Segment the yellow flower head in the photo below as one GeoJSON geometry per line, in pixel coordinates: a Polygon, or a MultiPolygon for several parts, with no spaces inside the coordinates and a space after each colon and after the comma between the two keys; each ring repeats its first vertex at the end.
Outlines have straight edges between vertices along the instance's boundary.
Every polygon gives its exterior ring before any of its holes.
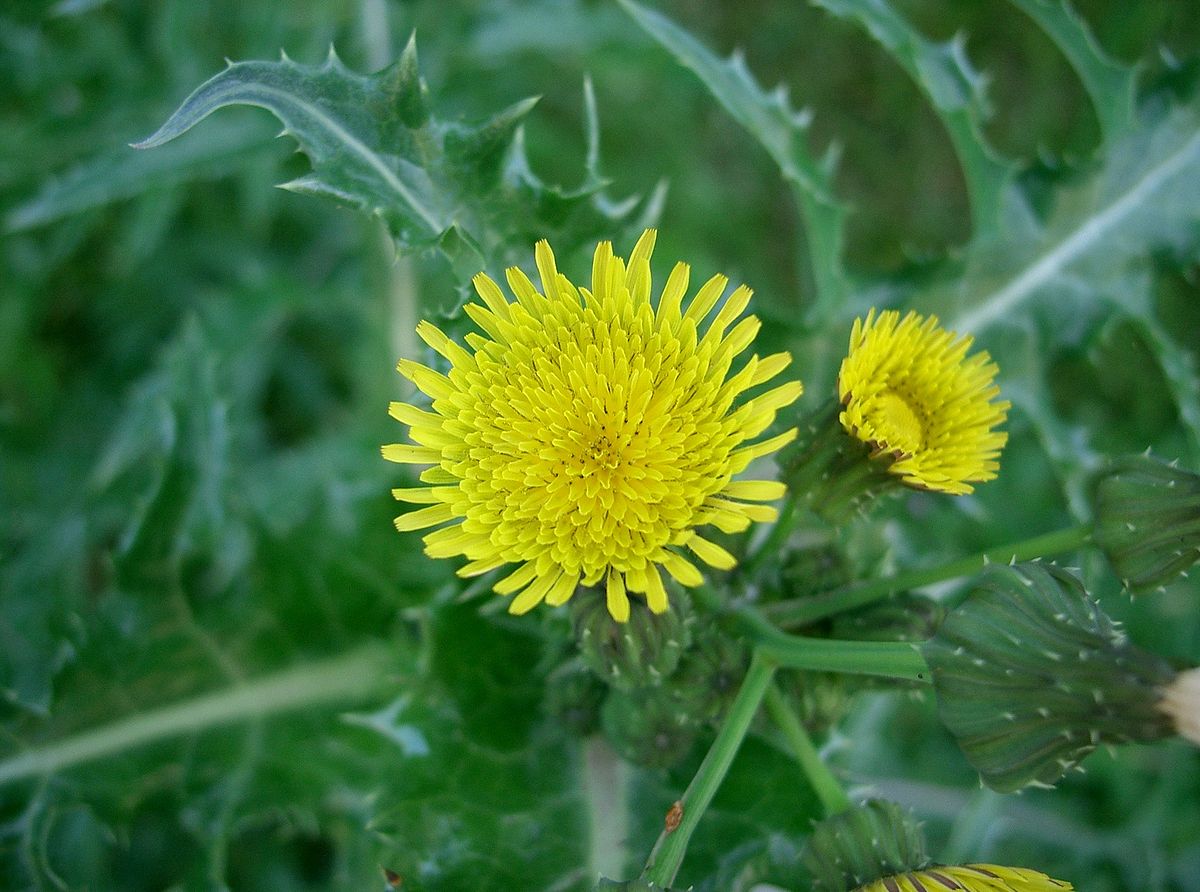
{"type": "Polygon", "coordinates": [[[1035,870],[1003,867],[989,864],[973,864],[955,867],[932,867],[919,871],[883,878],[860,888],[857,892],[945,892],[949,890],[963,890],[967,892],[1053,892],[1073,889],[1072,884],[1053,879],[1035,870]]]}
{"type": "Polygon", "coordinates": [[[566,602],[579,586],[605,582],[608,610],[621,623],[629,617],[628,591],[643,594],[654,613],[669,608],[660,567],[683,585],[699,585],[702,576],[683,549],[711,566],[728,570],[736,561],[729,552],[695,532],[706,523],[730,533],[776,517],[774,508],[752,503],[777,499],[785,490],[780,482],[732,480],[756,458],[775,451],[796,436],[794,430],[751,444],[803,390],[793,381],[741,402],[738,395],[777,376],[791,361],[788,353],[751,357],[730,375],[735,358],[751,344],[761,324],[753,315],[738,321],[752,294],[745,286],[733,290],[707,326],[701,324],[720,301],[729,280],[719,274],[704,284],[685,310],[682,305],[689,279],[688,264],[675,265],[656,307],[651,306],[650,258],[657,233],[646,230],[626,264],[605,241],[595,249],[591,289],[578,288],[559,272],[547,241],[538,242],[535,253],[541,292],[518,267],[506,271],[514,303],[482,272],[473,281],[482,304],[467,304],[466,313],[483,332],[466,335],[466,349],[426,321],[417,326],[419,336],[450,363],[447,375],[403,359],[397,369],[432,399],[432,411],[393,402],[389,414],[410,427],[411,444],[384,445],[383,456],[391,461],[433,465],[419,475],[424,486],[393,490],[396,499],[430,506],[397,517],[401,532],[446,524],[423,538],[430,557],[466,556],[459,576],[476,576],[508,563],[519,566],[494,586],[499,594],[514,595],[509,612],[522,615],[543,600],[554,606],[566,602]]]}
{"type": "Polygon", "coordinates": [[[994,479],[999,466],[997,460],[1008,435],[993,429],[1004,421],[1011,403],[992,401],[1000,389],[992,383],[998,370],[985,351],[966,357],[973,338],[940,329],[936,316],[925,319],[911,311],[901,322],[898,311],[869,312],[865,320],[856,319],[851,333],[849,353],[841,365],[838,380],[842,425],[850,434],[870,447],[872,457],[889,460],[888,471],[913,488],[956,494],[972,493],[971,483],[994,479]]]}

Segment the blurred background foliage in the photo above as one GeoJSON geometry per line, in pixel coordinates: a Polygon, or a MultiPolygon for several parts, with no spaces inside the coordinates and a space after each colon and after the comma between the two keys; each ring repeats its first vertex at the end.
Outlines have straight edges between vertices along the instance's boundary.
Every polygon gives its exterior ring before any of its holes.
{"type": "MultiPolygon", "coordinates": [[[[18,889],[383,889],[385,867],[405,875],[408,889],[584,889],[614,855],[598,851],[586,785],[589,754],[561,724],[541,717],[546,673],[561,657],[556,620],[512,622],[420,553],[419,538],[392,530],[394,470],[378,458],[378,444],[398,438],[385,405],[406,392],[391,370],[400,355],[418,355],[415,321],[453,308],[462,296],[453,268],[432,251],[398,258],[379,221],[273,187],[309,171],[265,111],[227,109],[164,149],[132,151],[195,86],[233,59],[323,60],[331,43],[352,71],[373,72],[395,59],[415,29],[422,69],[442,118],[480,121],[530,95],[542,96],[523,134],[532,167],[547,183],[579,184],[587,159],[583,79],[592,78],[600,122],[601,168],[614,195],[651,197],[665,180],[657,272],[681,256],[703,277],[720,270],[755,287],[765,347],[793,349],[813,407],[828,389],[852,313],[873,302],[962,310],[944,283],[992,281],[971,269],[972,203],[951,139],[921,89],[859,22],[795,0],[731,4],[670,1],[656,6],[715,52],[741,47],[758,82],[788,86],[794,106],[812,108],[812,151],[841,145],[836,194],[849,209],[844,247],[852,297],[828,316],[800,325],[815,290],[803,224],[775,163],[702,85],[615,3],[566,0],[519,2],[126,2],[14,2],[0,18],[0,619],[1,757],[13,758],[107,722],[385,639],[394,657],[371,694],[355,702],[196,733],[0,786],[0,887],[18,889]]],[[[981,339],[999,357],[1015,410],[1001,478],[959,502],[915,494],[890,506],[852,537],[864,561],[884,568],[933,562],[1069,523],[1081,515],[1087,476],[1105,456],[1146,449],[1196,465],[1200,314],[1195,189],[1179,187],[1144,210],[1171,231],[1142,237],[1120,269],[1080,273],[1061,294],[981,339]]],[[[1200,890],[1200,759],[1182,743],[1098,754],[1058,789],[1005,798],[983,791],[924,700],[865,693],[832,736],[831,759],[853,784],[899,800],[925,819],[940,856],[1033,865],[1088,890],[1200,890]]],[[[895,1],[891,7],[936,42],[964,33],[971,70],[987,73],[987,141],[1014,164],[1016,185],[1048,227],[1084,192],[1122,178],[1101,119],[1063,53],[1014,3],[895,1]]],[[[810,790],[768,737],[748,743],[693,844],[681,879],[705,889],[739,889],[762,859],[784,861],[816,810],[810,790]]],[[[1190,2],[1082,0],[1075,5],[1111,58],[1137,68],[1140,108],[1191,138],[1200,20],[1190,2]]],[[[1196,583],[1130,604],[1091,557],[1084,575],[1137,642],[1172,659],[1195,662],[1200,649],[1196,583]]],[[[639,864],[703,751],[702,742],[672,771],[635,769],[624,836],[628,870],[639,864]]],[[[1153,159],[1152,150],[1130,138],[1125,155],[1153,159]]]]}

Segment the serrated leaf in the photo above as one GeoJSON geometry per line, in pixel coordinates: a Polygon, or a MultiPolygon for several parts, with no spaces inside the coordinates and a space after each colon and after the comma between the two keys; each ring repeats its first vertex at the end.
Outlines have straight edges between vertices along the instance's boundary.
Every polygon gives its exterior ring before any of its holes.
{"type": "Polygon", "coordinates": [[[665,16],[629,0],[619,0],[637,23],[683,65],[695,73],[713,96],[738,123],[766,149],[793,190],[806,223],[809,252],[817,293],[812,313],[815,318],[825,318],[844,301],[848,287],[842,263],[846,207],[837,200],[833,180],[837,155],[831,151],[822,159],[813,158],[806,145],[810,115],[792,109],[786,92],[782,87],[769,94],[758,85],[740,53],[723,60],[665,16]]]}
{"type": "Polygon", "coordinates": [[[981,127],[990,115],[985,93],[986,79],[972,67],[966,55],[965,39],[961,34],[944,43],[936,43],[921,35],[885,0],[810,0],[816,5],[840,17],[855,20],[887,51],[925,94],[946,128],[960,162],[971,203],[973,224],[977,233],[994,231],[998,224],[1004,194],[1015,170],[986,143],[981,127]]]}
{"type": "Polygon", "coordinates": [[[520,126],[537,99],[520,100],[477,126],[438,119],[418,68],[415,43],[412,39],[399,61],[377,73],[365,76],[349,71],[332,51],[323,66],[306,66],[284,57],[278,62],[236,62],[195,90],[158,131],[135,147],[152,148],[173,140],[221,107],[246,104],[267,109],[285,124],[284,134],[295,138],[312,163],[312,172],[282,185],[290,191],[326,197],[385,219],[400,248],[445,247],[461,282],[483,268],[516,262],[538,238],[564,239],[555,246],[567,253],[594,239],[622,235],[634,224],[630,216],[642,204],[644,217],[657,215],[656,199],[616,202],[601,193],[606,182],[599,175],[594,101],[588,99],[588,158],[584,182],[575,190],[548,185],[533,173],[525,156],[520,126]],[[471,244],[483,262],[463,266],[462,244],[471,244]]]}
{"type": "MultiPolygon", "coordinates": [[[[278,62],[236,62],[195,90],[157,131],[134,148],[153,148],[174,139],[220,108],[232,105],[252,105],[267,109],[284,122],[286,134],[294,136],[313,164],[315,174],[304,179],[303,191],[322,193],[385,217],[407,243],[418,243],[440,234],[449,223],[449,209],[423,166],[421,130],[413,131],[388,115],[409,103],[407,95],[420,88],[409,78],[399,78],[389,68],[372,77],[357,76],[345,68],[332,49],[325,64],[319,67],[302,65],[285,58],[278,62]]],[[[407,71],[396,62],[395,71],[407,71]]]]}
{"type": "Polygon", "coordinates": [[[1112,143],[1133,124],[1136,81],[1135,69],[1115,63],[1100,47],[1088,26],[1067,0],[1011,0],[1041,27],[1063,53],[1078,75],[1091,100],[1106,143],[1112,143]]]}

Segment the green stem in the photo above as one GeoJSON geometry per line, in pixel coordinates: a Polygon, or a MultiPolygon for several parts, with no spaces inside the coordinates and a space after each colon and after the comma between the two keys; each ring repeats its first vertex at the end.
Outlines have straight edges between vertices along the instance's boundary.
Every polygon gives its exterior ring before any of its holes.
{"type": "Polygon", "coordinates": [[[742,626],[756,643],[757,650],[780,665],[797,669],[870,675],[921,682],[929,682],[929,668],[915,645],[903,642],[863,642],[804,637],[783,632],[753,611],[743,608],[737,612],[742,626]]]}
{"type": "Polygon", "coordinates": [[[862,607],[901,592],[972,574],[993,563],[1006,563],[1050,556],[1074,550],[1087,543],[1092,535],[1092,525],[1085,524],[995,548],[938,566],[913,570],[863,583],[849,585],[817,596],[779,602],[763,608],[764,613],[780,626],[804,626],[836,614],[862,607]]]}
{"type": "Polygon", "coordinates": [[[386,647],[375,642],[341,657],[301,666],[139,715],[134,715],[90,731],[13,756],[0,763],[0,785],[35,776],[46,775],[176,735],[330,702],[346,703],[370,696],[387,676],[390,657],[386,647]]]}
{"type": "Polygon", "coordinates": [[[799,515],[800,496],[790,489],[780,510],[779,517],[759,547],[744,560],[744,573],[753,576],[764,562],[777,554],[796,525],[799,515]]]}
{"type": "Polygon", "coordinates": [[[775,664],[756,651],[747,674],[718,734],[695,776],[680,800],[683,811],[681,821],[674,830],[663,830],[651,853],[642,874],[642,879],[667,888],[674,882],[692,834],[725,776],[744,738],[764,696],[775,670],[775,664]]]}
{"type": "Polygon", "coordinates": [[[827,817],[846,810],[850,807],[850,800],[841,784],[823,761],[795,712],[773,682],[767,690],[765,702],[766,708],[789,742],[800,765],[821,802],[827,817]]]}

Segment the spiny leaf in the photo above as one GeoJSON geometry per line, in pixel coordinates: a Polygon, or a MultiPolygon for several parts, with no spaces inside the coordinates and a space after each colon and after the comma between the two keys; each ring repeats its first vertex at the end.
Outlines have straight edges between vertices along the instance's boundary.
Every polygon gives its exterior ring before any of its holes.
{"type": "Polygon", "coordinates": [[[833,180],[837,152],[830,151],[820,161],[811,155],[806,145],[810,115],[792,110],[786,91],[781,87],[769,95],[761,88],[747,68],[743,57],[737,52],[727,59],[719,58],[686,31],[667,18],[630,0],[619,0],[638,24],[687,68],[693,71],[727,112],[766,149],[794,190],[806,223],[817,301],[812,311],[815,318],[825,318],[844,301],[848,288],[842,264],[845,207],[836,199],[833,180]]]}
{"type": "Polygon", "coordinates": [[[582,184],[573,190],[545,184],[531,169],[525,156],[521,125],[537,99],[519,101],[478,126],[438,119],[418,66],[415,42],[411,39],[399,61],[368,77],[349,71],[332,51],[323,66],[307,66],[288,59],[234,63],[195,90],[157,132],[134,147],[149,148],[167,143],[225,105],[250,105],[267,109],[284,123],[283,135],[293,136],[312,163],[312,172],[282,185],[290,191],[327,197],[385,219],[400,248],[439,247],[446,252],[458,277],[464,282],[481,269],[516,262],[538,238],[550,237],[565,254],[588,241],[627,235],[627,230],[657,216],[661,199],[614,201],[601,192],[606,183],[599,173],[598,136],[594,104],[587,91],[587,165],[582,184]],[[641,205],[641,221],[632,218],[641,205]]]}
{"type": "Polygon", "coordinates": [[[1013,173],[1012,166],[1000,158],[984,139],[981,127],[990,115],[985,94],[986,79],[972,67],[965,54],[965,40],[961,34],[946,43],[933,42],[916,31],[893,7],[883,0],[811,0],[814,4],[840,17],[857,20],[906,72],[926,95],[947,129],[962,168],[971,202],[973,221],[976,232],[992,232],[998,225],[1002,202],[1013,173]]]}
{"type": "MultiPolygon", "coordinates": [[[[381,215],[399,230],[402,241],[411,243],[438,235],[449,225],[449,211],[424,168],[419,134],[386,114],[411,105],[421,86],[410,77],[402,77],[389,69],[373,77],[357,76],[345,68],[332,50],[322,67],[303,66],[284,57],[278,62],[235,62],[195,90],[159,129],[135,148],[153,148],[174,139],[220,108],[237,104],[258,106],[274,113],[285,125],[285,133],[295,136],[315,167],[313,175],[303,179],[299,190],[327,195],[381,215]]],[[[396,72],[408,71],[396,63],[396,72]]]]}
{"type": "Polygon", "coordinates": [[[1011,0],[1039,25],[1064,54],[1078,75],[1093,104],[1106,142],[1111,144],[1133,124],[1136,80],[1134,69],[1114,62],[1097,43],[1087,24],[1066,0],[1011,0]]]}

